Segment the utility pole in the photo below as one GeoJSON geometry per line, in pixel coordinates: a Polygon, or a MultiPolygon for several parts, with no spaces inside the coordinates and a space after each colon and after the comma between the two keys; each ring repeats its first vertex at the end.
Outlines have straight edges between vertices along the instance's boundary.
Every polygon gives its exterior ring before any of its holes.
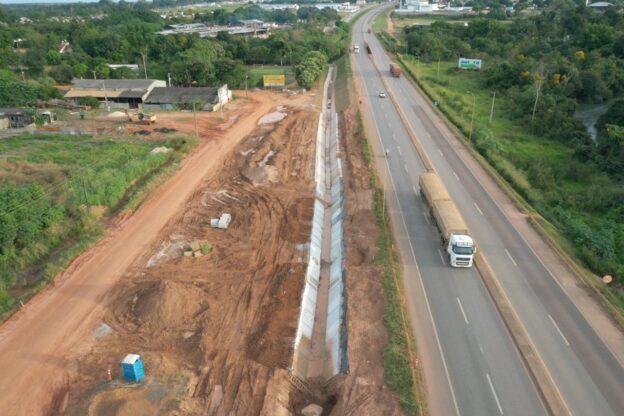
{"type": "Polygon", "coordinates": [[[473,97],[473,105],[471,118],[469,134],[469,142],[471,139],[473,130],[474,122],[474,118],[476,106],[476,98],[475,94],[469,91],[467,93],[471,94],[473,97]]]}
{"type": "Polygon", "coordinates": [[[245,87],[246,97],[248,97],[248,76],[246,73],[245,78],[245,87]]]}
{"type": "Polygon", "coordinates": [[[103,80],[102,79],[102,83],[104,95],[105,101],[105,105],[107,109],[107,111],[110,111],[110,109],[107,98],[107,94],[105,85],[105,81],[103,80]]]}
{"type": "Polygon", "coordinates": [[[86,187],[84,175],[82,175],[82,183],[84,196],[85,204],[87,207],[87,209],[89,205],[88,202],[86,187]]]}
{"type": "Polygon", "coordinates": [[[146,68],[145,53],[143,52],[141,52],[142,59],[143,63],[144,73],[145,79],[147,79],[147,72],[146,68]]]}
{"type": "Polygon", "coordinates": [[[490,113],[489,118],[489,124],[491,124],[493,115],[495,100],[496,93],[494,90],[492,100],[490,113]]]}
{"type": "Polygon", "coordinates": [[[435,77],[439,80],[440,64],[440,57],[438,58],[437,69],[437,77],[435,77]]]}
{"type": "Polygon", "coordinates": [[[168,85],[170,89],[171,87],[171,78],[170,73],[166,74],[168,75],[168,85]]]}
{"type": "Polygon", "coordinates": [[[196,138],[199,138],[198,131],[197,119],[196,112],[196,103],[197,102],[193,101],[193,108],[194,120],[195,132],[196,138]]]}

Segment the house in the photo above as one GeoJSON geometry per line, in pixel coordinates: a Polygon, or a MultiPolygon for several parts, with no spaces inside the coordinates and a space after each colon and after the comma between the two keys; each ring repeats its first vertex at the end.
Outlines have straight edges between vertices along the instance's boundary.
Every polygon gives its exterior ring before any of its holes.
{"type": "Polygon", "coordinates": [[[101,101],[106,103],[108,107],[121,108],[138,108],[153,89],[157,87],[166,87],[166,81],[147,79],[102,79],[98,80],[84,79],[74,79],[71,87],[63,98],[75,100],[82,97],[94,97],[101,101]]]}
{"type": "Polygon", "coordinates": [[[131,70],[136,73],[140,72],[139,71],[139,65],[137,64],[107,64],[106,66],[111,69],[113,70],[121,68],[127,68],[131,70]]]}
{"type": "Polygon", "coordinates": [[[226,103],[231,100],[232,96],[226,84],[220,87],[158,87],[153,89],[144,101],[143,109],[162,109],[169,110],[176,109],[182,106],[191,104],[195,102],[201,102],[206,104],[201,108],[196,110],[211,111],[218,111],[226,103]]]}
{"type": "Polygon", "coordinates": [[[58,45],[58,49],[59,53],[64,54],[69,54],[73,52],[73,49],[71,45],[68,41],[64,40],[58,45]]]}
{"type": "Polygon", "coordinates": [[[0,110],[0,129],[15,128],[21,128],[25,127],[33,122],[32,118],[29,114],[25,109],[17,108],[5,108],[0,110]]]}

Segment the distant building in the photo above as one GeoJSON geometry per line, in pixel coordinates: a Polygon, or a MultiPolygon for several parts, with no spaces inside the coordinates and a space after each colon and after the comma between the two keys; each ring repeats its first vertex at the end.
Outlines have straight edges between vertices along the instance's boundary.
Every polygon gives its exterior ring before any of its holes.
{"type": "Polygon", "coordinates": [[[76,100],[81,97],[94,97],[103,102],[108,103],[108,107],[121,108],[136,108],[144,102],[144,100],[154,88],[161,87],[166,87],[166,81],[147,79],[102,79],[98,80],[84,79],[73,79],[71,87],[64,97],[66,99],[76,100]]]}
{"type": "Polygon", "coordinates": [[[138,73],[139,71],[139,65],[137,64],[107,64],[106,66],[113,70],[121,68],[127,68],[132,70],[133,71],[138,73]]]}
{"type": "Polygon", "coordinates": [[[5,108],[0,110],[0,129],[17,128],[21,128],[25,127],[33,122],[32,118],[25,109],[17,108],[5,108]]]}
{"type": "Polygon", "coordinates": [[[613,4],[608,2],[594,2],[596,3],[587,4],[587,7],[589,7],[595,10],[603,10],[605,9],[613,6],[613,4]]]}
{"type": "Polygon", "coordinates": [[[231,100],[232,97],[227,85],[219,87],[158,87],[153,89],[145,99],[143,109],[159,109],[170,110],[178,108],[181,105],[187,105],[196,102],[202,102],[206,104],[203,107],[196,110],[211,111],[218,111],[226,103],[231,100]]]}
{"type": "Polygon", "coordinates": [[[202,23],[173,24],[167,25],[167,29],[156,33],[162,35],[167,35],[185,33],[197,33],[201,38],[210,37],[216,37],[219,32],[225,32],[231,35],[235,35],[255,37],[268,37],[271,25],[258,20],[246,20],[243,22],[248,22],[246,26],[241,24],[234,26],[208,26],[202,23]],[[261,26],[257,23],[260,22],[261,26]]]}
{"type": "Polygon", "coordinates": [[[73,52],[73,49],[71,45],[68,41],[64,40],[58,45],[58,49],[59,53],[64,54],[69,54],[73,52]]]}

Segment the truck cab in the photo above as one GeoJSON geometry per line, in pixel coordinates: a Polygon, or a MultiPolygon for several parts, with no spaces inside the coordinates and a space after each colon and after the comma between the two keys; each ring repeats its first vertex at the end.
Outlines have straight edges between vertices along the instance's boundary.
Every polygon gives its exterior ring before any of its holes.
{"type": "Polygon", "coordinates": [[[476,251],[476,247],[472,238],[467,235],[458,235],[452,234],[448,240],[448,243],[446,249],[448,256],[450,265],[453,267],[472,267],[474,254],[476,251]]]}

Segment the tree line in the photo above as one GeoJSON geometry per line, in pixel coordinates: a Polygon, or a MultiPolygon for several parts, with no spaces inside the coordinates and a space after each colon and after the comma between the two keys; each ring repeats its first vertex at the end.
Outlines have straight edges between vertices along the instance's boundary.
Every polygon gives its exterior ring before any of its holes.
{"type": "Polygon", "coordinates": [[[497,142],[491,131],[484,127],[476,130],[473,137],[480,151],[486,155],[507,153],[514,165],[527,175],[532,188],[539,192],[524,195],[550,220],[558,225],[575,244],[583,259],[598,274],[613,274],[624,281],[624,133],[624,15],[621,7],[614,6],[602,11],[596,11],[570,0],[555,0],[537,14],[531,16],[517,15],[506,21],[501,21],[498,14],[471,19],[465,24],[437,20],[428,27],[412,26],[404,28],[404,52],[419,58],[421,62],[451,61],[462,57],[483,59],[482,72],[475,76],[480,87],[504,99],[505,107],[497,110],[545,141],[559,142],[569,150],[570,160],[562,154],[560,163],[541,157],[525,158],[516,156],[497,142]],[[594,142],[575,114],[580,104],[608,103],[608,112],[597,121],[598,136],[594,142]]]}
{"type": "Polygon", "coordinates": [[[145,3],[127,4],[104,4],[86,10],[95,10],[90,17],[61,22],[41,17],[26,24],[17,23],[17,15],[0,6],[0,62],[0,70],[5,70],[0,77],[0,91],[10,89],[6,85],[32,80],[25,88],[30,92],[24,94],[25,102],[32,102],[30,91],[36,91],[38,99],[59,96],[51,87],[56,83],[68,83],[73,78],[91,77],[104,78],[142,78],[146,71],[149,78],[166,79],[170,76],[175,86],[213,86],[219,83],[226,83],[235,88],[244,86],[246,72],[244,65],[262,64],[267,65],[298,65],[310,51],[317,51],[331,62],[346,51],[349,26],[340,20],[335,10],[303,7],[296,11],[268,11],[254,5],[246,5],[230,11],[220,9],[197,14],[190,21],[210,24],[227,25],[242,19],[261,19],[271,22],[291,23],[291,28],[275,31],[266,39],[233,36],[221,31],[216,38],[201,38],[196,34],[157,35],[168,24],[186,20],[177,19],[165,21],[145,3]],[[141,69],[138,74],[128,68],[110,69],[107,64],[139,64],[141,69]],[[70,42],[74,52],[62,55],[57,48],[62,41],[70,42]],[[15,76],[11,77],[6,71],[12,72],[15,76]]]}

